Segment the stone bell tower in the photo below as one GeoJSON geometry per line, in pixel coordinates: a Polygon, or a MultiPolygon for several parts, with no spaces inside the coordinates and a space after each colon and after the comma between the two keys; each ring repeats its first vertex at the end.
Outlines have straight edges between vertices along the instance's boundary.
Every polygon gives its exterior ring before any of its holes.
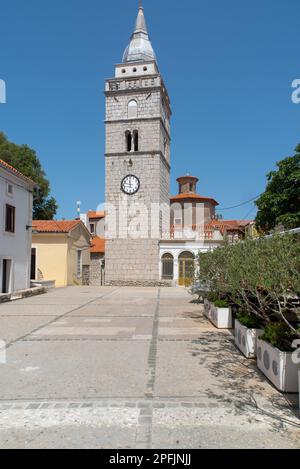
{"type": "Polygon", "coordinates": [[[158,68],[156,57],[149,38],[143,7],[140,5],[133,35],[124,53],[122,63],[115,66],[115,78],[107,80],[105,89],[106,103],[106,204],[107,217],[106,238],[106,285],[157,285],[159,281],[159,243],[162,237],[168,236],[169,229],[170,139],[170,121],[171,113],[169,96],[158,68]]]}

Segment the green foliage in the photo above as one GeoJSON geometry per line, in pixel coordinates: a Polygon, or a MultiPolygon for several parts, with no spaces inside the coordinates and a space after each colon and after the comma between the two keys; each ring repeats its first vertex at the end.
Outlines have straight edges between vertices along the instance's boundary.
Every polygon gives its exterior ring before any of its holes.
{"type": "Polygon", "coordinates": [[[218,299],[228,299],[229,303],[233,303],[249,315],[256,316],[261,323],[267,323],[280,321],[287,324],[291,330],[295,332],[295,326],[290,317],[299,317],[299,312],[291,300],[299,298],[300,290],[300,236],[291,234],[277,235],[271,237],[254,240],[248,240],[232,245],[227,245],[206,253],[200,253],[198,258],[199,268],[199,282],[206,281],[210,286],[212,296],[218,299]]]}
{"type": "Polygon", "coordinates": [[[25,145],[20,146],[8,141],[8,140],[4,134],[0,132],[0,158],[34,181],[39,186],[39,190],[36,193],[34,198],[33,215],[34,219],[50,220],[54,218],[58,208],[56,201],[53,197],[50,197],[50,185],[46,177],[45,173],[37,156],[35,151],[25,145]]]}
{"type": "Polygon", "coordinates": [[[214,303],[215,307],[220,308],[228,308],[229,306],[228,302],[225,300],[219,300],[221,299],[214,301],[214,303]]]}
{"type": "Polygon", "coordinates": [[[266,326],[264,334],[259,338],[269,343],[280,350],[286,352],[292,352],[293,350],[291,344],[296,337],[287,326],[286,324],[280,323],[271,323],[266,326]]]}
{"type": "Polygon", "coordinates": [[[237,314],[237,318],[240,323],[244,326],[250,329],[257,329],[261,328],[261,322],[257,317],[252,314],[249,314],[244,312],[240,312],[237,314]]]}
{"type": "Polygon", "coordinates": [[[209,291],[211,292],[206,292],[204,296],[209,301],[212,303],[214,303],[220,299],[219,295],[214,291],[209,291]]]}
{"type": "Polygon", "coordinates": [[[300,227],[300,143],[296,149],[296,155],[285,159],[277,163],[278,170],[271,172],[267,175],[268,181],[267,187],[265,193],[260,197],[256,203],[258,209],[258,213],[256,219],[256,224],[259,229],[265,232],[272,230],[278,225],[282,225],[287,229],[291,229],[300,227]]]}

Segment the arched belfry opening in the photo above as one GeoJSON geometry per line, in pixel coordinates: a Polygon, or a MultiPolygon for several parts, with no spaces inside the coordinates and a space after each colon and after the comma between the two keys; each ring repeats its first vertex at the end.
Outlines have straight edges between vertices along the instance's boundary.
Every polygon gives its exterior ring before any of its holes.
{"type": "Polygon", "coordinates": [[[137,152],[139,151],[139,135],[138,130],[134,130],[133,133],[133,141],[134,151],[137,152]]]}
{"type": "Polygon", "coordinates": [[[132,135],[130,131],[126,131],[125,136],[126,150],[127,152],[131,152],[132,150],[132,135]]]}

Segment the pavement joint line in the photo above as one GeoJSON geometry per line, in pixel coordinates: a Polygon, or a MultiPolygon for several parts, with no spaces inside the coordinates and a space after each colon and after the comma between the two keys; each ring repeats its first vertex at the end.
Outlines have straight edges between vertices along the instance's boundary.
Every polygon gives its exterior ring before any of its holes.
{"type": "Polygon", "coordinates": [[[157,359],[157,349],[159,329],[159,315],[160,307],[161,289],[158,287],[155,313],[153,317],[153,321],[152,336],[149,349],[147,375],[148,373],[148,382],[147,380],[144,396],[145,394],[146,401],[138,403],[138,408],[140,409],[137,428],[136,430],[135,447],[138,448],[142,446],[147,449],[152,449],[153,417],[153,408],[157,359]]]}
{"type": "MultiPolygon", "coordinates": [[[[117,403],[113,402],[97,401],[86,402],[71,400],[64,402],[55,401],[51,402],[36,402],[36,401],[20,403],[0,404],[0,412],[7,410],[32,410],[30,411],[61,409],[88,409],[101,408],[106,409],[135,408],[139,411],[139,419],[143,418],[142,423],[146,423],[152,426],[152,418],[154,410],[173,408],[200,409],[198,408],[208,409],[241,407],[241,402],[220,402],[212,403],[207,401],[190,403],[181,401],[175,402],[164,402],[164,403],[153,401],[149,407],[140,407],[138,402],[130,403],[123,401],[117,403]]],[[[151,433],[152,428],[151,427],[146,430],[151,433]]],[[[270,405],[270,411],[272,408],[270,405]]]]}
{"type": "Polygon", "coordinates": [[[124,316],[113,316],[108,313],[107,314],[107,315],[100,316],[98,315],[71,315],[67,317],[72,318],[83,318],[81,317],[88,318],[97,318],[101,319],[101,318],[105,319],[109,318],[113,320],[114,319],[122,319],[126,318],[131,319],[152,319],[154,315],[140,316],[122,315],[124,316]]]}
{"type": "Polygon", "coordinates": [[[23,339],[24,342],[131,342],[132,344],[132,341],[137,342],[150,342],[151,339],[144,339],[122,338],[95,338],[94,336],[90,338],[89,337],[85,338],[55,338],[55,336],[52,338],[41,338],[23,339]]]}
{"type": "MultiPolygon", "coordinates": [[[[139,412],[139,421],[141,425],[137,430],[136,439],[140,439],[139,429],[143,435],[146,431],[151,437],[152,431],[152,423],[153,411],[161,409],[183,408],[186,409],[204,409],[208,410],[215,409],[245,409],[249,407],[255,412],[267,414],[272,418],[281,419],[280,414],[274,414],[274,408],[271,404],[263,409],[258,408],[246,402],[238,400],[228,400],[212,402],[207,398],[189,402],[176,399],[163,401],[163,402],[156,400],[144,402],[137,400],[130,402],[123,399],[117,400],[108,399],[90,400],[75,399],[55,400],[27,400],[22,402],[18,401],[3,401],[0,405],[0,413],[7,410],[15,410],[36,412],[42,410],[67,409],[95,409],[97,408],[108,409],[136,408],[139,412]],[[147,417],[149,418],[140,420],[141,417],[147,417]],[[143,428],[146,424],[147,428],[143,428]]],[[[285,414],[284,419],[288,424],[299,426],[299,419],[292,414],[289,419],[285,414]]],[[[292,413],[298,410],[298,406],[290,406],[290,412],[292,413]]],[[[147,446],[151,446],[150,439],[147,446]]]]}
{"type": "Polygon", "coordinates": [[[57,316],[53,320],[48,322],[41,326],[18,338],[10,342],[6,345],[6,349],[8,349],[16,343],[26,339],[28,337],[34,333],[35,333],[67,316],[68,314],[73,312],[78,311],[98,300],[113,294],[114,293],[119,290],[120,290],[120,288],[116,288],[116,289],[98,297],[68,312],[61,315],[57,316]]]}
{"type": "Polygon", "coordinates": [[[148,380],[146,385],[147,391],[147,398],[152,394],[153,399],[155,381],[156,373],[157,351],[157,346],[159,330],[159,316],[160,306],[161,290],[159,287],[157,295],[157,301],[156,308],[153,320],[152,338],[151,340],[148,357],[148,380]]]}

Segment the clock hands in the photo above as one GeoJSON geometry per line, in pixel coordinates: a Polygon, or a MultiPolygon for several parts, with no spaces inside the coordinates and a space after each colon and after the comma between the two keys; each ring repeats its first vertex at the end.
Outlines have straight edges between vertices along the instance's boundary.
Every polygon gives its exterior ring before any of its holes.
{"type": "Polygon", "coordinates": [[[140,187],[140,183],[139,179],[135,176],[131,175],[127,175],[122,181],[121,188],[124,193],[128,195],[133,195],[137,193],[139,191],[140,187]]]}

